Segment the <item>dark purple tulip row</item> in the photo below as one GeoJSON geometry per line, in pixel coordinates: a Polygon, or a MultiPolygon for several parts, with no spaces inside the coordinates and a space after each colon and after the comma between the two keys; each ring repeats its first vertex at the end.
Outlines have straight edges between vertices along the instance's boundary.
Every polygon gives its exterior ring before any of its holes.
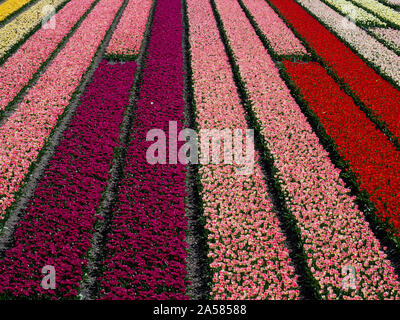
{"type": "Polygon", "coordinates": [[[44,175],[27,207],[25,214],[16,228],[14,245],[6,253],[4,259],[0,260],[0,297],[28,297],[71,298],[77,296],[84,269],[87,264],[85,256],[90,248],[95,224],[97,219],[95,215],[109,176],[109,170],[114,154],[113,148],[119,145],[119,126],[122,121],[125,107],[129,102],[130,89],[133,83],[136,66],[135,61],[122,64],[108,65],[104,59],[94,74],[92,82],[87,88],[64,136],[45,171],[44,175]],[[45,265],[55,266],[56,276],[56,288],[47,290],[41,288],[41,282],[44,275],[40,272],[45,265]]]}
{"type": "Polygon", "coordinates": [[[146,142],[146,135],[149,130],[157,128],[164,130],[168,142],[168,129],[169,121],[178,121],[178,131],[182,128],[184,105],[183,95],[184,85],[182,42],[181,7],[180,0],[158,0],[147,55],[142,85],[137,105],[137,110],[128,148],[123,180],[122,181],[107,243],[103,277],[99,279],[101,288],[100,294],[102,299],[188,299],[185,293],[188,283],[186,279],[186,253],[185,232],[187,225],[184,208],[185,186],[185,167],[181,164],[149,164],[146,160],[146,150],[154,142],[146,142]]]}

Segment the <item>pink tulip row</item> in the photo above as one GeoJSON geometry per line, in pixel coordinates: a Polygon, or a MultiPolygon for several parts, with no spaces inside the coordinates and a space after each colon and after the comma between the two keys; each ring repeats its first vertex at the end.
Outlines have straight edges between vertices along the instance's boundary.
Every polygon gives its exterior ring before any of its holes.
{"type": "Polygon", "coordinates": [[[388,4],[400,6],[400,0],[381,0],[384,2],[388,4]]]}
{"type": "Polygon", "coordinates": [[[319,282],[321,298],[332,299],[341,297],[353,299],[400,298],[400,284],[394,270],[364,218],[363,213],[359,211],[343,182],[339,176],[340,171],[332,165],[327,153],[319,143],[318,139],[287,88],[272,60],[236,2],[225,0],[215,0],[216,4],[242,79],[268,149],[274,158],[274,164],[278,171],[274,178],[279,182],[286,197],[286,205],[296,218],[300,229],[308,265],[314,277],[319,282]],[[355,269],[355,291],[346,286],[342,269],[355,269]]]}
{"type": "Polygon", "coordinates": [[[0,161],[2,165],[0,171],[0,218],[4,216],[7,208],[14,202],[15,194],[23,183],[30,166],[37,157],[47,140],[52,130],[56,125],[59,117],[68,105],[71,98],[80,83],[107,31],[110,27],[118,10],[122,6],[123,0],[101,0],[49,66],[45,72],[27,94],[19,105],[17,110],[7,119],[0,129],[0,161]]]}
{"type": "Polygon", "coordinates": [[[36,73],[43,63],[57,47],[64,38],[68,34],[79,19],[89,8],[95,0],[73,0],[56,14],[57,27],[53,29],[49,29],[41,28],[12,55],[4,64],[0,66],[0,110],[4,110],[5,108],[28,83],[32,76],[36,73]]]}
{"type": "Polygon", "coordinates": [[[373,33],[380,39],[384,41],[388,44],[388,46],[400,51],[400,30],[395,29],[391,28],[376,28],[369,30],[373,33]]]}
{"type": "Polygon", "coordinates": [[[258,26],[267,38],[276,54],[281,55],[303,55],[307,54],[307,51],[299,40],[274,11],[265,1],[253,0],[243,0],[244,4],[256,21],[258,26]]]}
{"type": "Polygon", "coordinates": [[[130,0],[113,35],[106,52],[107,55],[116,56],[137,56],[139,52],[144,35],[147,20],[152,4],[153,0],[130,0]]]}
{"type": "MultiPolygon", "coordinates": [[[[36,2],[32,6],[18,15],[0,28],[0,58],[2,62],[10,55],[12,50],[18,45],[22,43],[38,28],[40,28],[43,21],[44,14],[49,14],[51,10],[48,9],[53,9],[57,10],[71,0],[41,0],[36,2]]],[[[51,21],[49,25],[53,25],[51,21]]]]}
{"type": "MultiPolygon", "coordinates": [[[[237,175],[235,165],[205,165],[200,168],[199,173],[203,189],[202,193],[204,212],[207,219],[206,228],[209,233],[208,241],[209,251],[208,256],[212,259],[213,281],[210,295],[216,299],[295,299],[299,297],[297,280],[288,251],[284,244],[286,240],[280,229],[279,224],[268,195],[268,190],[259,166],[256,161],[253,173],[249,175],[237,175]]],[[[228,61],[213,15],[210,3],[188,0],[189,36],[196,108],[196,119],[200,129],[247,129],[244,110],[240,102],[228,61]]]]}
{"type": "Polygon", "coordinates": [[[365,31],[357,26],[351,21],[344,20],[344,17],[319,0],[297,0],[295,1],[308,10],[319,19],[318,20],[326,25],[342,39],[346,41],[350,47],[362,57],[368,61],[388,77],[393,80],[396,84],[400,86],[400,57],[391,50],[371,36],[365,31]]]}

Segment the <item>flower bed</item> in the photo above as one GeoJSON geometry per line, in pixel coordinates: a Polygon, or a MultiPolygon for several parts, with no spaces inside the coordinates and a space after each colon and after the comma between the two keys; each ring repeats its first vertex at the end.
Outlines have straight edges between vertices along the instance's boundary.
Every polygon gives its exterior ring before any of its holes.
{"type": "MultiPolygon", "coordinates": [[[[355,95],[371,112],[373,119],[377,119],[385,125],[398,139],[400,136],[400,123],[399,119],[400,109],[400,91],[386,81],[371,68],[361,59],[318,22],[293,0],[269,0],[283,16],[304,39],[315,52],[335,73],[349,88],[355,95]]],[[[332,10],[321,3],[321,7],[308,0],[298,0],[315,13],[320,13],[319,17],[333,15],[332,10]]],[[[396,69],[396,64],[388,66],[393,74],[400,73],[400,57],[396,56],[399,62],[399,69],[396,69]]],[[[376,58],[382,61],[388,61],[385,55],[375,51],[376,58]]],[[[359,44],[365,44],[360,37],[358,40],[359,44]]],[[[375,47],[371,45],[369,51],[372,53],[375,47]]]]}
{"type": "Polygon", "coordinates": [[[135,58],[139,53],[145,30],[152,3],[152,0],[146,0],[140,1],[134,0],[129,2],[111,39],[106,51],[106,56],[110,57],[110,58],[126,60],[128,58],[135,58]]]}
{"type": "Polygon", "coordinates": [[[126,156],[124,173],[110,227],[110,232],[106,246],[106,257],[103,265],[104,273],[100,280],[100,298],[105,299],[187,299],[186,293],[186,250],[185,233],[187,226],[184,201],[186,195],[185,188],[185,169],[183,164],[150,164],[146,158],[146,152],[151,143],[146,140],[147,131],[157,128],[164,130],[168,139],[168,131],[169,121],[177,121],[178,133],[182,126],[184,106],[183,94],[184,84],[182,43],[181,6],[180,0],[158,1],[155,9],[153,25],[147,51],[146,65],[136,106],[136,112],[126,156]]]}
{"type": "Polygon", "coordinates": [[[0,111],[4,110],[6,107],[29,82],[32,77],[40,68],[43,62],[45,62],[68,34],[77,22],[96,0],[73,0],[56,14],[57,27],[54,30],[50,29],[40,29],[25,42],[4,64],[0,66],[0,111]]]}
{"type": "Polygon", "coordinates": [[[373,28],[369,30],[374,34],[380,39],[387,43],[389,47],[391,47],[400,52],[400,30],[398,30],[390,28],[373,28]]]}
{"type": "Polygon", "coordinates": [[[52,6],[57,9],[64,4],[70,0],[41,0],[18,16],[10,22],[4,26],[0,28],[0,61],[6,58],[11,50],[17,45],[21,42],[25,40],[35,29],[41,26],[42,20],[42,9],[46,6],[52,6]]]}
{"type": "Polygon", "coordinates": [[[385,21],[387,21],[393,25],[398,28],[400,27],[400,13],[389,7],[375,0],[350,0],[354,3],[372,12],[377,16],[381,18],[385,21]]]}
{"type": "Polygon", "coordinates": [[[383,27],[387,24],[381,21],[381,20],[370,13],[346,0],[323,0],[321,1],[331,6],[341,13],[342,15],[347,16],[359,25],[363,27],[383,27]]]}
{"type": "Polygon", "coordinates": [[[291,96],[271,58],[267,53],[238,4],[233,4],[227,0],[216,0],[216,4],[237,68],[237,73],[244,88],[255,119],[277,171],[274,178],[281,186],[287,207],[297,221],[308,265],[318,285],[319,293],[323,299],[345,298],[349,299],[398,298],[400,286],[393,268],[365,220],[363,213],[359,211],[343,182],[339,176],[339,170],[335,168],[329,160],[327,152],[323,149],[299,107],[291,96]],[[356,272],[356,290],[343,288],[342,267],[353,266],[356,272]]]}
{"type": "Polygon", "coordinates": [[[272,0],[268,2],[276,7],[282,16],[309,45],[327,64],[337,72],[338,76],[347,80],[348,76],[361,78],[361,82],[368,85],[375,82],[378,77],[362,60],[363,58],[371,66],[375,68],[398,86],[400,86],[400,57],[392,51],[379,42],[373,37],[350,21],[343,23],[343,16],[320,1],[308,0],[297,0],[298,4],[294,1],[290,0],[278,1],[272,0]],[[307,9],[315,18],[306,12],[301,6],[307,9]],[[340,70],[335,66],[340,62],[340,70]],[[347,69],[346,74],[341,74],[342,71],[347,69]],[[306,21],[307,23],[300,23],[300,21],[306,21]]]}
{"type": "Polygon", "coordinates": [[[135,61],[124,64],[109,65],[103,59],[93,76],[93,80],[85,92],[73,118],[40,181],[33,197],[30,201],[23,217],[16,229],[13,246],[6,251],[5,258],[0,261],[0,296],[11,298],[21,297],[76,298],[78,294],[83,271],[87,264],[86,254],[90,246],[96,220],[96,210],[110,175],[109,170],[114,154],[113,148],[118,147],[119,129],[133,82],[136,65],[135,61]],[[41,269],[47,265],[54,265],[56,273],[56,289],[46,290],[40,286],[42,278],[41,269]]]}
{"type": "MultiPolygon", "coordinates": [[[[208,235],[209,256],[212,260],[213,279],[211,295],[214,299],[292,299],[299,298],[297,280],[288,251],[285,245],[285,238],[280,229],[258,161],[258,155],[251,175],[237,175],[235,164],[203,165],[199,170],[200,181],[202,185],[202,197],[208,235]]],[[[213,17],[211,6],[194,0],[188,0],[189,39],[191,50],[191,61],[193,72],[193,84],[198,129],[242,129],[243,134],[247,128],[244,111],[239,99],[228,60],[213,17]],[[214,53],[211,57],[208,52],[214,53]]]]}
{"type": "Polygon", "coordinates": [[[2,21],[15,12],[20,9],[25,5],[34,0],[8,0],[0,4],[0,22],[2,21]]]}
{"type": "Polygon", "coordinates": [[[363,112],[359,110],[350,97],[346,95],[320,65],[316,63],[305,65],[294,64],[289,61],[283,61],[290,76],[299,88],[302,95],[320,120],[326,131],[334,140],[338,147],[339,154],[350,163],[350,167],[357,176],[359,180],[360,187],[370,194],[372,202],[376,205],[379,215],[393,223],[397,230],[400,230],[400,221],[397,213],[400,211],[400,178],[398,174],[400,170],[400,155],[384,134],[380,131],[367,118],[363,112]]]}
{"type": "Polygon", "coordinates": [[[49,66],[46,71],[39,79],[35,86],[31,88],[22,102],[18,105],[18,109],[6,120],[0,128],[0,158],[3,164],[0,170],[0,220],[4,215],[7,208],[14,202],[15,194],[23,183],[31,165],[35,161],[46,142],[52,130],[56,125],[59,117],[67,106],[73,94],[79,85],[106,33],[113,21],[118,10],[122,4],[123,0],[101,0],[49,66]]]}
{"type": "Polygon", "coordinates": [[[243,2],[256,21],[258,26],[266,36],[276,54],[281,55],[307,55],[307,51],[301,43],[275,12],[273,10],[265,1],[251,0],[244,0],[243,2]]]}

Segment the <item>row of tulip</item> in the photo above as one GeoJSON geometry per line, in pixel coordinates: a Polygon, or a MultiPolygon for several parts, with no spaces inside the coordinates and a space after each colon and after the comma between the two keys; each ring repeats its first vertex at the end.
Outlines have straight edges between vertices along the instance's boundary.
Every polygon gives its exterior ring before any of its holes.
{"type": "Polygon", "coordinates": [[[378,38],[386,43],[389,48],[393,48],[395,51],[400,52],[400,30],[395,29],[391,28],[374,28],[369,30],[378,38]]]}
{"type": "Polygon", "coordinates": [[[396,7],[399,7],[400,5],[400,0],[382,0],[380,1],[386,4],[389,5],[396,7]]]}
{"type": "Polygon", "coordinates": [[[8,0],[0,4],[0,22],[2,21],[15,12],[20,9],[25,5],[34,0],[8,0]]]}
{"type": "Polygon", "coordinates": [[[0,60],[4,60],[9,54],[13,49],[16,46],[23,41],[37,28],[41,26],[43,17],[42,11],[45,6],[52,6],[57,9],[70,0],[41,0],[24,12],[19,15],[9,23],[0,28],[0,60]]]}
{"type": "Polygon", "coordinates": [[[341,14],[347,17],[342,19],[342,24],[352,28],[352,25],[348,21],[343,19],[350,19],[358,25],[366,30],[365,28],[369,28],[367,32],[374,37],[382,42],[386,47],[394,51],[399,55],[400,47],[398,43],[400,43],[400,30],[394,29],[387,26],[387,24],[375,16],[371,13],[366,11],[358,6],[346,0],[340,0],[336,1],[332,0],[320,0],[331,7],[337,11],[341,14]]]}
{"type": "MultiPolygon", "coordinates": [[[[339,56],[345,65],[349,59],[351,63],[355,58],[348,48],[338,40],[338,38],[372,66],[376,68],[398,86],[400,86],[400,57],[393,52],[351,21],[348,20],[344,21],[344,17],[322,2],[318,0],[307,0],[285,1],[282,3],[267,0],[278,9],[280,13],[293,27],[312,47],[320,56],[321,54],[335,56],[337,61],[339,56]],[[301,10],[299,6],[296,2],[306,9],[321,23],[329,30],[322,30],[323,28],[306,12],[301,10]],[[324,40],[329,38],[329,42],[338,46],[337,50],[330,50],[330,46],[325,45],[324,40]],[[308,26],[309,23],[320,31],[311,36],[311,27],[308,26]],[[298,20],[296,24],[295,19],[307,19],[302,28],[298,20]],[[318,47],[317,40],[321,43],[318,47]],[[324,44],[325,49],[321,48],[324,44]]],[[[364,67],[349,68],[347,64],[347,70],[352,71],[360,77],[364,74],[364,67]]],[[[331,67],[334,61],[326,56],[322,56],[331,67]]],[[[365,80],[359,80],[362,84],[365,80]]]]}
{"type": "MultiPolygon", "coordinates": [[[[280,183],[288,210],[295,216],[300,231],[308,266],[318,283],[320,296],[325,299],[334,299],[339,297],[356,299],[367,298],[400,298],[400,284],[394,271],[384,252],[380,248],[380,244],[371,231],[363,213],[359,211],[343,182],[339,176],[340,170],[334,167],[315,134],[281,78],[278,70],[237,3],[226,0],[215,1],[236,64],[241,83],[245,90],[255,118],[266,145],[273,159],[277,172],[273,178],[280,183]],[[354,290],[343,287],[341,269],[353,266],[356,272],[356,281],[354,290]]],[[[300,19],[299,23],[306,24],[308,22],[300,19]]]]}
{"type": "Polygon", "coordinates": [[[117,58],[130,57],[135,58],[139,53],[145,30],[152,3],[152,0],[146,0],[142,1],[138,0],[130,0],[115,31],[114,32],[112,38],[106,51],[106,55],[113,58],[117,58]]]}
{"type": "MultiPolygon", "coordinates": [[[[237,175],[237,166],[233,164],[214,164],[204,165],[198,170],[202,189],[202,198],[208,236],[208,257],[212,259],[211,267],[213,275],[211,297],[215,299],[295,299],[299,297],[297,278],[285,244],[286,240],[280,229],[258,161],[258,154],[253,171],[250,175],[237,175]]],[[[215,22],[210,4],[192,0],[188,0],[189,41],[191,49],[191,60],[194,97],[198,129],[241,129],[244,133],[247,128],[244,109],[241,105],[228,60],[215,22]]],[[[290,35],[286,39],[294,39],[292,34],[283,32],[283,35],[290,35]]],[[[280,24],[276,21],[278,33],[280,24]]]]}
{"type": "MultiPolygon", "coordinates": [[[[184,112],[184,83],[182,41],[181,6],[180,0],[157,1],[154,14],[152,31],[150,36],[140,92],[136,104],[136,109],[126,156],[123,177],[113,212],[103,265],[104,273],[100,280],[100,297],[104,299],[187,299],[186,290],[188,283],[186,279],[186,233],[187,223],[184,200],[186,195],[185,186],[186,171],[183,164],[152,164],[147,161],[146,153],[152,142],[146,139],[148,132],[153,129],[162,129],[166,134],[166,139],[173,138],[169,133],[169,121],[177,121],[177,131],[181,131],[184,112]]],[[[176,145],[180,147],[182,141],[176,145]]]]}
{"type": "Polygon", "coordinates": [[[341,89],[319,64],[313,63],[306,65],[296,65],[286,60],[284,63],[288,73],[300,89],[300,93],[308,103],[312,111],[316,114],[327,133],[335,142],[341,156],[348,161],[352,170],[357,176],[360,187],[368,192],[371,201],[375,204],[379,215],[393,224],[397,230],[400,230],[400,221],[397,214],[400,210],[400,178],[398,174],[400,170],[400,155],[392,144],[383,133],[379,130],[341,89]],[[318,87],[313,84],[318,81],[318,87]]]}
{"type": "Polygon", "coordinates": [[[76,298],[79,293],[80,284],[87,264],[87,252],[90,247],[96,221],[96,211],[110,175],[109,170],[114,154],[114,148],[119,145],[119,126],[123,120],[124,108],[129,102],[130,89],[133,83],[136,66],[135,61],[122,64],[108,65],[104,59],[94,73],[92,82],[88,86],[64,135],[53,156],[45,170],[44,174],[15,231],[13,246],[5,252],[5,257],[0,262],[0,296],[11,298],[22,297],[37,298],[76,298]],[[41,270],[46,265],[54,266],[56,273],[56,288],[47,290],[41,286],[42,275],[41,270]]]}
{"type": "MultiPolygon", "coordinates": [[[[371,117],[377,119],[386,126],[392,134],[399,138],[400,136],[400,123],[398,120],[398,115],[400,111],[400,91],[396,89],[393,85],[387,82],[327,29],[308,13],[298,4],[292,0],[268,0],[279,12],[293,28],[310,48],[315,52],[330,69],[334,71],[339,80],[343,81],[358,100],[370,111],[371,117]]],[[[301,0],[297,0],[321,19],[324,17],[334,17],[336,25],[340,25],[341,16],[324,4],[317,1],[301,0]]],[[[381,61],[385,61],[386,57],[373,50],[377,48],[373,46],[369,47],[368,38],[364,43],[360,37],[357,42],[361,45],[368,46],[368,51],[381,61]]],[[[400,69],[394,64],[389,67],[394,73],[400,75],[400,69]]],[[[393,51],[389,51],[396,56],[400,67],[400,57],[396,55],[393,51]]],[[[375,39],[373,40],[377,45],[384,46],[375,39]]],[[[347,34],[357,34],[353,29],[347,34]]]]}
{"type": "Polygon", "coordinates": [[[380,18],[398,28],[400,27],[400,13],[395,10],[392,8],[383,4],[376,0],[349,0],[351,1],[359,6],[364,8],[368,10],[373,13],[380,18]]]}
{"type": "Polygon", "coordinates": [[[47,60],[62,42],[65,37],[69,34],[77,22],[93,4],[96,0],[73,0],[56,14],[57,24],[57,28],[53,29],[40,29],[33,35],[10,57],[6,60],[4,64],[0,66],[0,111],[4,110],[10,102],[14,100],[22,89],[27,86],[29,82],[37,71],[41,69],[42,64],[47,60]]]}
{"type": "MultiPolygon", "coordinates": [[[[355,5],[351,2],[346,0],[323,0],[321,1],[327,4],[339,11],[342,15],[347,16],[359,25],[363,27],[385,27],[387,23],[385,23],[378,18],[372,14],[359,7],[355,5]]],[[[344,20],[343,23],[347,23],[344,20]]]]}
{"type": "Polygon", "coordinates": [[[49,136],[68,104],[90,65],[94,56],[102,42],[114,19],[118,10],[123,5],[123,0],[101,0],[80,26],[68,42],[25,96],[23,100],[18,106],[15,112],[8,117],[0,128],[0,157],[2,165],[0,171],[0,217],[3,218],[8,207],[14,202],[15,196],[29,171],[30,166],[37,159],[49,136]]]}
{"type": "Polygon", "coordinates": [[[268,40],[275,53],[279,55],[307,55],[307,51],[298,39],[273,10],[265,1],[251,0],[245,0],[243,2],[247,8],[256,19],[258,23],[258,27],[268,36],[268,40]]]}

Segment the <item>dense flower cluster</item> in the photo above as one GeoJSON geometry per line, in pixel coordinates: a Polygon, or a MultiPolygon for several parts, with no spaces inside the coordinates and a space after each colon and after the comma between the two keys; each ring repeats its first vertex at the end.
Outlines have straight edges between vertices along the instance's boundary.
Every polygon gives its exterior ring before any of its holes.
{"type": "Polygon", "coordinates": [[[370,31],[375,34],[378,38],[384,41],[397,50],[400,51],[400,30],[395,29],[391,28],[374,28],[370,30],[370,31]]]}
{"type": "MultiPolygon", "coordinates": [[[[340,170],[336,169],[330,161],[327,153],[319,143],[318,139],[279,75],[278,70],[246,18],[239,5],[228,0],[216,0],[216,4],[242,79],[267,147],[274,158],[274,164],[278,171],[274,178],[279,181],[286,196],[286,205],[296,218],[300,229],[308,265],[314,277],[319,282],[321,298],[334,299],[339,297],[359,299],[364,298],[400,298],[400,284],[397,280],[397,276],[364,218],[363,214],[354,203],[354,198],[348,195],[348,190],[339,176],[340,170]],[[342,288],[343,279],[341,271],[344,266],[353,266],[356,271],[356,290],[346,290],[342,288]]],[[[299,23],[307,25],[307,21],[299,20],[299,23]]]]}
{"type": "Polygon", "coordinates": [[[344,15],[347,16],[361,26],[366,27],[376,26],[376,27],[380,26],[382,27],[387,25],[385,23],[370,13],[346,0],[321,0],[324,2],[332,6],[344,15]]]}
{"type": "MultiPolygon", "coordinates": [[[[279,224],[268,196],[268,189],[262,175],[260,167],[256,159],[253,173],[249,175],[237,175],[235,165],[223,164],[218,165],[212,164],[202,166],[199,170],[200,179],[203,189],[202,193],[204,213],[207,218],[206,228],[209,232],[208,242],[209,250],[208,256],[212,259],[211,267],[214,272],[211,295],[216,299],[293,299],[299,297],[297,281],[285,243],[285,238],[280,230],[279,224]]],[[[228,61],[212,12],[211,6],[194,0],[188,0],[189,31],[196,111],[196,118],[199,128],[220,129],[247,129],[244,110],[240,102],[228,61]]]]}
{"type": "MultiPolygon", "coordinates": [[[[361,59],[341,42],[315,19],[309,15],[306,11],[293,0],[268,0],[275,5],[280,12],[294,28],[323,60],[330,67],[336,72],[337,76],[344,80],[344,81],[362,102],[378,117],[386,124],[391,132],[400,138],[400,123],[399,119],[400,109],[400,91],[381,77],[361,59]]],[[[396,71],[396,64],[391,65],[390,68],[400,75],[400,57],[391,51],[396,56],[399,63],[399,67],[396,71]]],[[[378,54],[377,59],[384,61],[386,57],[378,54]]],[[[333,10],[325,6],[320,12],[333,10]]],[[[306,7],[312,7],[316,2],[309,2],[306,7]]],[[[309,0],[298,0],[302,2],[307,2],[309,0]]],[[[363,43],[359,38],[359,43],[363,43]]]]}
{"type": "Polygon", "coordinates": [[[400,0],[381,0],[387,4],[395,5],[400,6],[400,0]]]}
{"type": "Polygon", "coordinates": [[[147,131],[157,128],[165,131],[168,142],[169,121],[178,121],[178,132],[182,127],[184,104],[183,96],[184,84],[182,41],[181,6],[180,0],[157,1],[151,34],[147,51],[146,63],[135,117],[127,153],[124,174],[121,184],[106,246],[106,257],[104,263],[104,274],[100,281],[102,299],[188,299],[185,294],[187,285],[186,274],[186,244],[185,240],[187,224],[184,201],[186,195],[185,188],[185,169],[183,164],[150,164],[146,158],[146,152],[152,141],[146,141],[147,131]]]}
{"type": "Polygon", "coordinates": [[[84,268],[87,264],[86,254],[90,246],[96,218],[96,210],[109,177],[109,169],[114,153],[113,148],[118,147],[119,127],[123,118],[124,108],[129,102],[130,89],[133,83],[136,66],[135,61],[124,64],[109,65],[103,60],[94,74],[92,82],[85,92],[71,122],[53,156],[26,210],[23,219],[18,223],[13,247],[7,251],[4,259],[0,260],[0,295],[8,297],[39,296],[57,298],[71,298],[77,296],[84,268]],[[48,264],[54,266],[56,273],[56,290],[46,290],[41,287],[41,269],[48,264]]]}
{"type": "MultiPolygon", "coordinates": [[[[347,71],[356,74],[357,80],[365,88],[369,87],[371,82],[376,82],[376,75],[371,79],[372,70],[366,72],[369,68],[348,48],[335,37],[332,33],[333,32],[346,42],[352,49],[400,86],[400,57],[362,29],[350,21],[343,22],[343,16],[325,4],[320,1],[310,0],[298,0],[296,1],[309,10],[320,21],[329,27],[329,31],[324,28],[297,4],[292,0],[285,0],[281,1],[271,0],[270,2],[277,8],[283,16],[306,40],[323,59],[332,67],[341,61],[347,71]],[[327,59],[328,54],[334,58],[327,59]],[[303,24],[302,21],[308,21],[303,24]]],[[[377,92],[382,93],[386,91],[385,89],[379,89],[377,90],[372,87],[366,91],[375,96],[377,92]]]]}
{"type": "Polygon", "coordinates": [[[34,0],[9,0],[0,4],[0,21],[4,20],[5,19],[10,15],[16,11],[21,8],[26,4],[34,0]]]}
{"type": "Polygon", "coordinates": [[[26,37],[37,26],[42,23],[42,9],[46,6],[53,6],[56,8],[69,0],[41,0],[24,12],[19,15],[9,23],[4,26],[0,28],[0,59],[4,57],[8,53],[10,49],[26,37]]]}
{"type": "Polygon", "coordinates": [[[55,29],[40,29],[25,42],[4,64],[0,66],[0,111],[4,109],[28,83],[29,81],[42,64],[57,47],[64,37],[69,33],[71,29],[83,14],[88,10],[90,6],[95,0],[73,0],[56,14],[57,26],[55,29]]]}
{"type": "Polygon", "coordinates": [[[333,138],[339,149],[339,153],[349,162],[352,169],[358,176],[360,186],[368,192],[376,206],[380,215],[392,222],[396,228],[400,231],[400,220],[398,216],[400,209],[400,155],[392,144],[387,138],[366,116],[341,89],[319,64],[313,63],[306,65],[297,65],[285,60],[285,65],[291,77],[300,89],[302,94],[315,114],[317,115],[328,134],[333,138]]]}
{"type": "Polygon", "coordinates": [[[374,14],[383,19],[388,21],[394,25],[398,27],[400,27],[400,13],[376,0],[350,0],[354,3],[373,12],[374,12],[374,14]]]}
{"type": "Polygon", "coordinates": [[[40,151],[46,142],[52,130],[56,126],[58,118],[67,106],[73,94],[79,85],[95,54],[124,0],[101,0],[84,21],[65,46],[41,76],[35,86],[30,89],[22,102],[18,105],[18,109],[0,126],[0,161],[2,165],[0,169],[0,219],[2,218],[7,208],[13,203],[15,194],[22,184],[32,162],[36,160],[40,151]]]}
{"type": "Polygon", "coordinates": [[[129,2],[113,35],[107,48],[106,53],[107,55],[118,56],[137,56],[139,52],[144,35],[146,24],[152,3],[152,0],[145,0],[141,1],[129,1],[129,2]]]}
{"type": "Polygon", "coordinates": [[[274,11],[265,1],[251,0],[244,0],[243,2],[257,22],[258,26],[266,36],[276,54],[281,55],[303,55],[308,53],[299,40],[295,36],[293,33],[285,24],[274,11]]]}

